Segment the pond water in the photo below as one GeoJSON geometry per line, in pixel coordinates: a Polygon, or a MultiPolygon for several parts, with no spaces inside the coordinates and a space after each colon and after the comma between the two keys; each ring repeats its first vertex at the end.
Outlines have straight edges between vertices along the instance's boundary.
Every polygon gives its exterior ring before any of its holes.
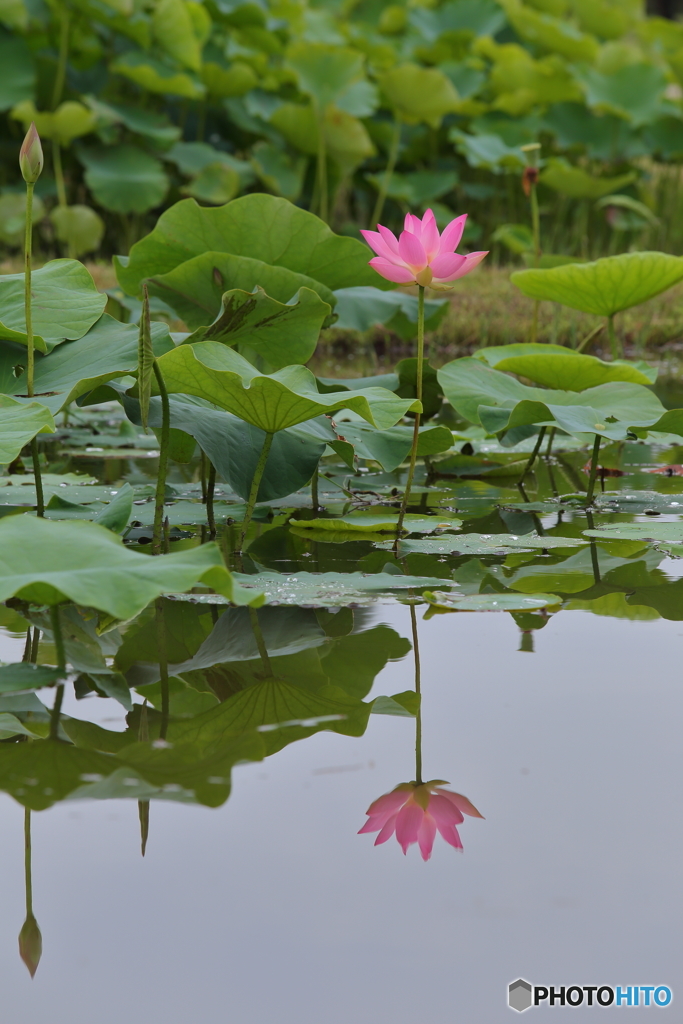
{"type": "MultiPolygon", "coordinates": [[[[335,592],[250,612],[195,600],[162,602],[171,678],[170,721],[164,766],[152,769],[141,753],[160,732],[159,646],[153,609],[99,640],[86,617],[73,611],[71,652],[83,677],[95,649],[132,684],[133,711],[81,681],[63,703],[61,727],[81,762],[0,764],[4,912],[0,920],[4,1018],[12,1024],[149,1024],[243,1022],[250,1024],[406,1024],[428,1020],[491,1024],[508,1019],[507,985],[520,977],[537,986],[667,986],[681,992],[681,748],[683,621],[683,481],[683,448],[636,443],[606,447],[601,458],[604,487],[591,514],[575,496],[588,455],[566,438],[538,462],[521,493],[513,484],[534,440],[508,451],[469,432],[459,451],[416,496],[413,514],[456,516],[462,527],[407,539],[396,553],[383,535],[325,535],[287,521],[313,517],[308,492],[262,507],[242,569],[286,573],[300,585],[305,572],[403,572],[432,581],[410,589],[356,594],[349,609],[335,592]],[[458,826],[464,849],[456,851],[437,835],[431,860],[358,831],[373,800],[416,777],[416,728],[420,725],[423,778],[445,780],[481,812],[458,826]],[[17,936],[26,915],[24,837],[30,823],[32,910],[42,933],[43,955],[33,980],[18,955],[17,936]],[[495,610],[517,600],[516,610],[453,611],[470,597],[495,610]],[[177,752],[201,739],[203,762],[188,764],[177,752]],[[419,648],[420,717],[417,713],[415,638],[419,648]],[[145,854],[141,857],[141,822],[148,818],[145,854]]],[[[108,408],[83,415],[51,456],[54,473],[86,472],[100,484],[65,483],[63,495],[131,480],[142,503],[154,461],[116,450],[117,427],[108,408]]],[[[361,507],[374,516],[389,508],[403,472],[353,474],[330,460],[319,496],[329,515],[361,507]]],[[[48,622],[21,606],[4,611],[1,661],[21,661],[28,622],[42,631],[38,662],[55,664],[48,622]]],[[[0,698],[0,710],[40,733],[54,696],[49,688],[32,695],[0,698]]],[[[171,524],[172,550],[197,543],[202,517],[188,524],[180,510],[171,524]]],[[[175,469],[175,498],[198,502],[197,465],[175,469]]],[[[150,528],[141,503],[130,541],[144,551],[150,528]]],[[[236,499],[218,488],[217,519],[223,523],[236,499]]],[[[570,1010],[544,1004],[531,1012],[538,1022],[570,1010]]],[[[234,526],[217,537],[228,553],[234,548],[234,526]]],[[[575,1007],[571,1020],[589,1020],[598,1009],[575,1007]]],[[[613,1006],[600,1009],[600,1020],[621,1019],[613,1006]]],[[[677,1011],[640,1006],[642,1015],[677,1011]]]]}

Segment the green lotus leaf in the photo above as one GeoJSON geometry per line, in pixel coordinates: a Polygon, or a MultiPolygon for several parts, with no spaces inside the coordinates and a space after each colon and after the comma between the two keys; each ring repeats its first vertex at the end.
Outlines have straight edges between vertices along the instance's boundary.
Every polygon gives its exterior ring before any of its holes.
{"type": "MultiPolygon", "coordinates": [[[[138,327],[133,324],[123,324],[104,313],[89,331],[76,341],[65,343],[48,355],[35,358],[35,397],[55,414],[71,402],[102,384],[121,376],[138,371],[138,327]]],[[[16,364],[25,365],[25,355],[11,346],[0,346],[0,391],[18,396],[26,396],[26,371],[16,377],[14,371],[16,364]]],[[[160,355],[173,347],[167,325],[153,322],[151,330],[155,354],[160,355]]],[[[21,401],[31,401],[25,397],[21,401]]]]}
{"type": "MultiPolygon", "coordinates": [[[[387,430],[376,430],[363,423],[355,422],[338,422],[336,426],[339,437],[352,444],[358,457],[378,462],[386,472],[394,472],[408,457],[412,443],[413,428],[399,425],[387,430]]],[[[453,446],[453,436],[450,430],[442,425],[426,425],[420,427],[417,454],[421,458],[449,451],[453,446]]],[[[334,436],[327,442],[334,447],[334,436]]]]}
{"type": "Polygon", "coordinates": [[[381,74],[378,80],[381,91],[387,103],[402,120],[410,124],[425,123],[435,128],[439,127],[444,116],[457,110],[460,102],[458,95],[450,79],[437,68],[425,68],[413,63],[402,63],[381,74]]]}
{"type": "Polygon", "coordinates": [[[295,202],[301,194],[303,187],[307,161],[302,157],[293,158],[280,147],[268,142],[263,141],[256,144],[252,151],[252,164],[259,178],[269,191],[290,201],[295,202]]]}
{"type": "Polygon", "coordinates": [[[104,234],[105,226],[99,215],[92,208],[79,204],[71,206],[56,206],[50,213],[50,219],[54,227],[57,238],[70,247],[69,251],[78,256],[98,249],[104,234]]]}
{"type": "Polygon", "coordinates": [[[599,113],[610,113],[630,121],[637,127],[649,124],[670,111],[663,97],[667,84],[667,78],[664,70],[653,63],[639,62],[622,67],[610,74],[604,74],[595,68],[585,67],[577,70],[577,77],[586,90],[586,102],[599,113]]]}
{"type": "Polygon", "coordinates": [[[26,405],[6,396],[0,396],[0,465],[6,465],[14,461],[20,454],[25,445],[38,434],[55,432],[55,425],[49,409],[35,401],[31,401],[26,405]]]}
{"type": "Polygon", "coordinates": [[[311,97],[321,111],[333,102],[356,80],[363,75],[364,54],[349,48],[314,42],[298,42],[288,48],[286,55],[286,63],[296,76],[300,90],[305,94],[311,97]]]}
{"type": "MultiPolygon", "coordinates": [[[[14,193],[10,191],[0,195],[0,240],[8,245],[17,247],[22,244],[25,234],[25,224],[27,196],[24,192],[14,193]]],[[[34,195],[32,205],[32,215],[35,222],[41,221],[45,214],[45,208],[43,202],[38,196],[34,195]]]]}
{"type": "Polygon", "coordinates": [[[430,606],[427,616],[432,612],[452,612],[463,611],[470,612],[495,611],[518,612],[529,611],[561,604],[562,599],[555,595],[542,593],[525,595],[504,593],[474,594],[466,595],[455,592],[449,593],[436,591],[423,593],[423,597],[430,606]]]}
{"type": "MultiPolygon", "coordinates": [[[[272,267],[280,267],[311,278],[332,290],[364,284],[390,289],[393,284],[384,281],[369,267],[367,246],[355,239],[335,235],[323,221],[284,199],[260,193],[254,193],[234,200],[221,208],[202,208],[192,199],[183,200],[162,214],[152,232],[132,247],[129,258],[115,258],[118,279],[125,292],[138,295],[144,279],[169,273],[181,264],[207,252],[232,254],[259,261],[272,267]]],[[[299,285],[279,301],[288,301],[299,285]]],[[[261,282],[256,280],[249,290],[261,282]]]]}
{"type": "Polygon", "coordinates": [[[151,277],[148,282],[150,294],[160,298],[178,313],[192,330],[207,326],[220,316],[224,293],[236,290],[251,293],[259,287],[278,304],[286,304],[303,288],[313,291],[331,307],[334,303],[334,294],[318,281],[280,266],[272,266],[252,258],[217,252],[207,252],[202,255],[186,261],[168,273],[151,277]]]}
{"type": "Polygon", "coordinates": [[[544,344],[517,344],[508,346],[497,346],[477,352],[477,358],[501,371],[512,373],[545,387],[577,392],[612,381],[626,381],[647,386],[656,382],[657,369],[651,369],[645,364],[638,365],[624,361],[605,362],[595,357],[582,354],[566,347],[544,344]]]}
{"type": "Polygon", "coordinates": [[[252,603],[259,600],[251,593],[247,594],[234,584],[217,546],[212,543],[172,554],[150,557],[125,548],[120,538],[109,530],[92,522],[44,520],[25,515],[4,517],[0,522],[0,601],[16,596],[33,603],[53,605],[66,601],[97,609],[123,620],[131,619],[164,592],[184,591],[202,582],[236,603],[252,603]]]}
{"type": "MultiPolygon", "coordinates": [[[[589,542],[582,539],[531,534],[519,535],[501,534],[493,535],[466,533],[463,534],[401,540],[399,544],[399,556],[415,553],[446,555],[496,555],[505,556],[511,552],[529,550],[557,550],[581,547],[589,542]]],[[[393,541],[383,541],[375,546],[391,550],[393,541]]]]}
{"type": "MultiPolygon", "coordinates": [[[[356,512],[334,518],[290,519],[291,525],[303,530],[320,530],[328,532],[396,533],[398,514],[371,514],[356,512]]],[[[456,529],[462,525],[462,520],[444,517],[406,514],[403,521],[403,529],[405,533],[432,533],[444,530],[456,529]]]]}
{"type": "Polygon", "coordinates": [[[133,145],[123,144],[115,147],[88,148],[83,146],[79,150],[79,157],[85,166],[85,180],[98,202],[106,209],[120,214],[143,213],[157,206],[164,200],[169,188],[169,180],[159,160],[133,145]]]}
{"type": "Polygon", "coordinates": [[[683,554],[683,522],[660,522],[655,520],[641,523],[609,523],[599,528],[583,530],[584,536],[590,537],[604,541],[638,541],[656,546],[657,550],[675,555],[679,557],[683,554]]]}
{"type": "MultiPolygon", "coordinates": [[[[212,408],[187,395],[176,396],[170,396],[171,426],[187,432],[195,439],[227,485],[245,500],[249,497],[250,487],[266,436],[263,431],[228,412],[212,408]]],[[[305,433],[302,428],[280,431],[274,437],[257,497],[258,502],[265,502],[291,494],[309,482],[324,452],[327,434],[335,436],[325,417],[326,433],[321,437],[310,432],[311,422],[307,423],[305,433]]],[[[153,399],[150,406],[150,425],[155,428],[161,427],[161,399],[153,399]]],[[[133,399],[125,395],[123,403],[129,417],[136,423],[140,422],[139,404],[133,399]]]]}
{"type": "Polygon", "coordinates": [[[18,34],[10,34],[3,31],[0,35],[0,64],[3,69],[2,83],[0,87],[0,110],[4,111],[33,96],[35,87],[35,71],[31,52],[25,40],[18,34]]]}
{"type": "Polygon", "coordinates": [[[634,252],[602,258],[594,262],[570,264],[546,270],[528,269],[511,274],[511,281],[526,295],[532,298],[557,302],[583,312],[604,316],[609,316],[642,303],[654,297],[683,279],[683,258],[659,252],[634,252]]]}
{"type": "Polygon", "coordinates": [[[128,50],[116,59],[110,66],[111,71],[126,77],[150,92],[165,95],[179,96],[189,99],[201,99],[205,94],[205,86],[190,74],[179,71],[162,62],[151,57],[144,51],[128,50]]]}
{"type": "Polygon", "coordinates": [[[586,389],[580,393],[529,387],[510,376],[486,365],[477,358],[465,358],[451,362],[437,372],[447,399],[459,413],[472,422],[480,424],[492,434],[531,424],[556,424],[570,434],[589,435],[597,433],[615,440],[624,440],[633,427],[648,427],[652,429],[667,429],[657,426],[666,411],[655,395],[643,385],[617,381],[586,389]]]}
{"type": "Polygon", "coordinates": [[[127,104],[104,101],[93,96],[86,96],[86,101],[101,122],[112,124],[120,124],[133,133],[144,137],[162,147],[170,146],[181,137],[181,129],[175,125],[165,116],[156,112],[127,104]]]}
{"type": "Polygon", "coordinates": [[[113,757],[95,751],[80,749],[67,743],[45,740],[26,743],[0,744],[0,789],[10,794],[22,805],[36,811],[48,808],[82,786],[84,778],[106,777],[121,765],[113,757]]]}
{"type": "Polygon", "coordinates": [[[63,669],[46,665],[39,666],[29,662],[22,662],[14,664],[0,665],[0,694],[11,694],[31,692],[46,686],[52,686],[61,679],[63,679],[65,674],[63,669]]]}
{"type": "MultiPolygon", "coordinates": [[[[32,273],[32,313],[35,349],[40,352],[48,352],[65,340],[81,338],[102,314],[107,300],[98,290],[88,270],[78,261],[58,258],[32,273]]],[[[25,276],[21,273],[0,276],[0,338],[26,345],[26,326],[24,300],[25,276]]]]}
{"type": "Polygon", "coordinates": [[[181,65],[195,72],[201,69],[201,44],[195,32],[189,6],[181,0],[160,0],[155,6],[152,21],[153,32],[157,42],[165,52],[181,65]]]}
{"type": "Polygon", "coordinates": [[[220,205],[227,203],[237,195],[240,190],[240,181],[237,172],[218,161],[203,168],[193,179],[189,184],[180,189],[182,193],[193,197],[205,203],[220,205]]]}
{"type": "Polygon", "coordinates": [[[572,198],[596,200],[611,193],[616,192],[633,181],[636,176],[635,172],[631,172],[618,176],[606,178],[593,175],[579,167],[573,166],[565,160],[557,158],[548,161],[540,177],[541,182],[561,194],[572,198]]]}
{"type": "Polygon", "coordinates": [[[235,351],[215,342],[203,342],[196,345],[181,346],[161,357],[158,362],[169,393],[194,394],[211,402],[267,432],[276,432],[326,413],[331,413],[343,408],[349,408],[380,429],[391,427],[408,411],[420,411],[420,402],[397,398],[393,393],[381,388],[371,388],[361,391],[322,395],[318,392],[314,375],[303,366],[289,366],[271,375],[263,375],[235,351]]]}
{"type": "Polygon", "coordinates": [[[243,588],[265,593],[265,603],[271,605],[292,605],[302,607],[343,607],[372,605],[378,598],[400,590],[412,590],[421,591],[430,586],[444,585],[446,581],[430,577],[413,576],[390,573],[376,573],[368,574],[356,572],[344,573],[338,572],[318,573],[298,572],[288,575],[265,571],[253,576],[235,573],[234,578],[243,588]]]}

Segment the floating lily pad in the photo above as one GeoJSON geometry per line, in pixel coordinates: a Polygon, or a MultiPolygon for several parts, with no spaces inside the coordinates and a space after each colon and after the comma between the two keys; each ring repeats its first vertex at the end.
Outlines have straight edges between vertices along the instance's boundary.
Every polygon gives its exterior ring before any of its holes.
{"type": "Polygon", "coordinates": [[[422,590],[427,587],[444,584],[444,580],[431,577],[410,576],[383,572],[374,574],[354,573],[317,573],[299,572],[286,576],[278,573],[263,572],[253,577],[238,573],[234,574],[235,579],[244,589],[266,594],[265,603],[273,605],[294,605],[304,607],[336,607],[369,605],[382,596],[401,590],[422,590]]]}
{"type": "Polygon", "coordinates": [[[641,523],[610,524],[594,529],[583,530],[585,536],[592,537],[602,541],[640,541],[644,544],[654,544],[658,550],[678,555],[683,555],[683,521],[673,522],[663,522],[655,519],[649,522],[641,523]]]}
{"type": "MultiPolygon", "coordinates": [[[[292,518],[289,522],[301,530],[340,532],[382,533],[396,533],[398,514],[365,514],[357,512],[334,518],[317,518],[304,520],[292,518]]],[[[431,533],[442,530],[458,528],[462,523],[460,519],[432,516],[425,516],[406,514],[403,521],[404,533],[431,533]]]]}
{"type": "Polygon", "coordinates": [[[65,676],[64,670],[46,665],[37,665],[27,662],[22,662],[14,664],[0,665],[0,694],[20,693],[29,692],[48,686],[52,686],[65,676]]]}
{"type": "MultiPolygon", "coordinates": [[[[512,551],[529,550],[547,550],[572,548],[584,546],[588,542],[581,539],[530,534],[521,536],[506,534],[485,534],[468,533],[456,535],[446,535],[421,539],[408,539],[399,541],[399,550],[401,555],[409,554],[414,552],[447,555],[505,555],[512,551]]],[[[382,542],[376,546],[384,548],[391,548],[391,542],[382,542]]]]}
{"type": "Polygon", "coordinates": [[[519,344],[507,346],[499,346],[481,350],[476,357],[501,371],[512,373],[532,381],[544,387],[577,392],[613,381],[626,381],[648,386],[656,382],[657,370],[642,363],[638,364],[622,361],[605,362],[593,356],[583,354],[561,346],[542,344],[519,344]]]}
{"type": "Polygon", "coordinates": [[[556,595],[546,594],[512,594],[506,593],[470,594],[436,592],[426,592],[423,596],[430,606],[429,612],[475,611],[482,612],[498,611],[515,612],[530,611],[554,605],[561,605],[562,599],[556,595]]]}

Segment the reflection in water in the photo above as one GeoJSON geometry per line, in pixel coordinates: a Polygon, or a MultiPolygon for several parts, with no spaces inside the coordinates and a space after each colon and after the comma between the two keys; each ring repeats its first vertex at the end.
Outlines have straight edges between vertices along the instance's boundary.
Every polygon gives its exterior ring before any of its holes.
{"type": "Polygon", "coordinates": [[[31,851],[31,811],[26,807],[24,820],[25,854],[25,884],[26,906],[26,918],[19,935],[19,949],[21,958],[27,966],[32,978],[34,977],[42,955],[42,936],[32,908],[32,874],[31,851]]]}
{"type": "Polygon", "coordinates": [[[456,826],[464,820],[463,814],[479,817],[483,817],[465,796],[440,788],[449,784],[444,780],[422,781],[422,746],[421,669],[417,620],[415,605],[410,605],[415,673],[415,690],[417,698],[415,755],[416,763],[416,776],[415,781],[400,784],[392,791],[376,799],[367,810],[368,820],[357,834],[379,832],[374,845],[384,844],[395,834],[405,856],[410,846],[417,843],[424,861],[430,859],[437,830],[449,845],[461,850],[463,846],[456,826]]]}

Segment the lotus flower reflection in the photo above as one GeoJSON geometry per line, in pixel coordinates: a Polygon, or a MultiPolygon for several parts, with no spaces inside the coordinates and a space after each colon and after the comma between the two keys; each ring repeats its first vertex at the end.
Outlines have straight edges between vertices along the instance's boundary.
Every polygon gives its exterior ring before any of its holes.
{"type": "Polygon", "coordinates": [[[430,858],[437,830],[450,846],[461,850],[463,846],[456,826],[464,820],[464,814],[479,818],[483,817],[466,797],[442,788],[448,784],[441,779],[419,784],[414,782],[400,784],[391,792],[380,797],[367,809],[368,820],[358,833],[378,832],[375,846],[388,841],[394,833],[405,854],[411,844],[418,843],[423,860],[430,858]]]}
{"type": "Polygon", "coordinates": [[[415,284],[435,288],[444,287],[472,271],[489,252],[482,251],[461,255],[455,252],[463,233],[467,219],[466,214],[452,220],[440,235],[432,210],[428,208],[422,219],[412,214],[406,214],[404,228],[398,240],[391,230],[378,224],[377,231],[362,230],[362,234],[377,256],[368,262],[385,279],[400,284],[415,284]]]}

